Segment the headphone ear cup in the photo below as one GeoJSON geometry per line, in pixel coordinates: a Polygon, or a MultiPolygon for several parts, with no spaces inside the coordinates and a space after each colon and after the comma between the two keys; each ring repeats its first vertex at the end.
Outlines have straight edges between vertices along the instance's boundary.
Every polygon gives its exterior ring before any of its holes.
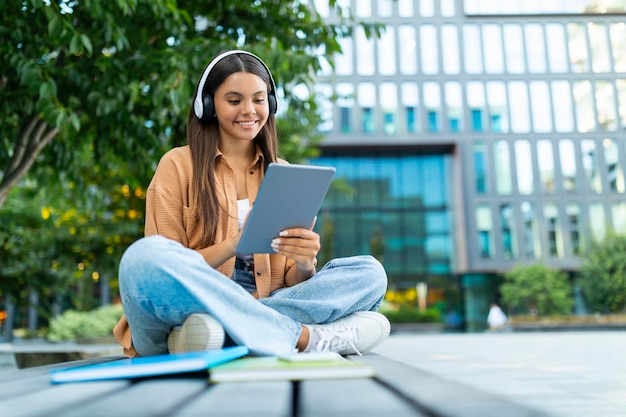
{"type": "Polygon", "coordinates": [[[207,123],[214,119],[215,115],[215,110],[213,100],[210,94],[203,94],[202,98],[203,102],[203,115],[201,120],[206,123],[207,123]]]}
{"type": "Polygon", "coordinates": [[[270,115],[272,115],[276,113],[277,109],[277,101],[276,97],[274,93],[270,93],[268,96],[269,112],[270,115]]]}

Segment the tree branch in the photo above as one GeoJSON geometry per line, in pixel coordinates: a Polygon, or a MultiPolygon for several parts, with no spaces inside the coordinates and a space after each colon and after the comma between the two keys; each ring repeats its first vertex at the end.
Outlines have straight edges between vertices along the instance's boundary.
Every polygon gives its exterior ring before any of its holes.
{"type": "Polygon", "coordinates": [[[48,130],[48,124],[42,119],[35,116],[29,121],[27,125],[19,136],[14,148],[14,151],[8,166],[0,183],[0,208],[2,207],[11,189],[18,184],[27,173],[34,163],[37,157],[48,143],[58,134],[60,130],[57,126],[48,130]]]}

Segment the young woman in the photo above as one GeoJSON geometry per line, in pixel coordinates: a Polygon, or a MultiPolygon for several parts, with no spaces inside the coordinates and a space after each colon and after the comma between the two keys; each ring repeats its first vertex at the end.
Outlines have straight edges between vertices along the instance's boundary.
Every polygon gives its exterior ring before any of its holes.
{"type": "Polygon", "coordinates": [[[122,258],[119,271],[120,292],[125,314],[113,331],[128,357],[218,348],[226,344],[246,345],[253,355],[272,355],[302,351],[332,351],[351,354],[367,351],[385,340],[391,330],[388,319],[376,312],[386,292],[387,277],[383,266],[371,256],[357,256],[332,260],[317,272],[316,257],[320,249],[320,237],[312,229],[298,228],[284,230],[272,242],[274,254],[253,254],[237,258],[235,251],[248,210],[254,201],[268,163],[284,162],[277,157],[277,139],[274,114],[277,108],[275,85],[269,69],[261,59],[249,52],[235,50],[221,53],[212,59],[199,81],[187,124],[188,145],[170,150],[162,158],[147,191],[145,237],[130,246],[122,258]]]}

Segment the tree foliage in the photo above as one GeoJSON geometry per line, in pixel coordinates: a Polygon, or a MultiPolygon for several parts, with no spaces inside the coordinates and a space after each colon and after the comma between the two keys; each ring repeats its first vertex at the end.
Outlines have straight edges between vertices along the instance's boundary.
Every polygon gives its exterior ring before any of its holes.
{"type": "MultiPolygon", "coordinates": [[[[146,186],[161,155],[171,147],[184,144],[187,115],[198,78],[210,58],[223,49],[244,48],[261,56],[271,69],[279,91],[278,127],[281,155],[295,162],[315,155],[315,146],[320,138],[316,131],[319,118],[311,78],[325,61],[332,66],[332,55],[340,50],[337,38],[350,35],[354,21],[341,19],[335,24],[326,24],[307,2],[279,0],[258,1],[188,0],[8,0],[0,3],[0,52],[3,58],[0,80],[0,293],[21,297],[28,286],[46,292],[52,284],[73,288],[72,276],[93,277],[106,272],[116,276],[115,264],[127,244],[141,235],[143,221],[142,189],[146,186]]],[[[380,32],[381,26],[367,25],[369,33],[380,32]]],[[[335,0],[329,0],[330,7],[337,7],[335,0]]]]}
{"type": "Polygon", "coordinates": [[[583,260],[583,264],[579,272],[577,282],[582,291],[587,306],[591,311],[603,313],[620,313],[626,311],[626,236],[610,233],[602,242],[593,244],[589,251],[583,260]]]}
{"type": "Polygon", "coordinates": [[[525,266],[517,265],[504,274],[504,282],[500,287],[503,302],[514,308],[519,312],[527,312],[531,307],[535,308],[539,316],[566,314],[570,314],[574,303],[572,295],[572,289],[566,273],[540,264],[525,266]]]}

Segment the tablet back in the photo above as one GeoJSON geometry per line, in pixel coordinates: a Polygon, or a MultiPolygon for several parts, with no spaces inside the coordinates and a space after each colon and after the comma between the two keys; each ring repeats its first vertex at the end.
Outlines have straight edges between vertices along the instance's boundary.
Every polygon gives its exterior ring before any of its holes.
{"type": "Polygon", "coordinates": [[[320,208],[335,172],[335,167],[306,165],[271,163],[268,168],[248,218],[237,249],[237,255],[244,255],[266,253],[274,253],[271,247],[271,241],[284,229],[297,227],[310,228],[320,208]]]}

